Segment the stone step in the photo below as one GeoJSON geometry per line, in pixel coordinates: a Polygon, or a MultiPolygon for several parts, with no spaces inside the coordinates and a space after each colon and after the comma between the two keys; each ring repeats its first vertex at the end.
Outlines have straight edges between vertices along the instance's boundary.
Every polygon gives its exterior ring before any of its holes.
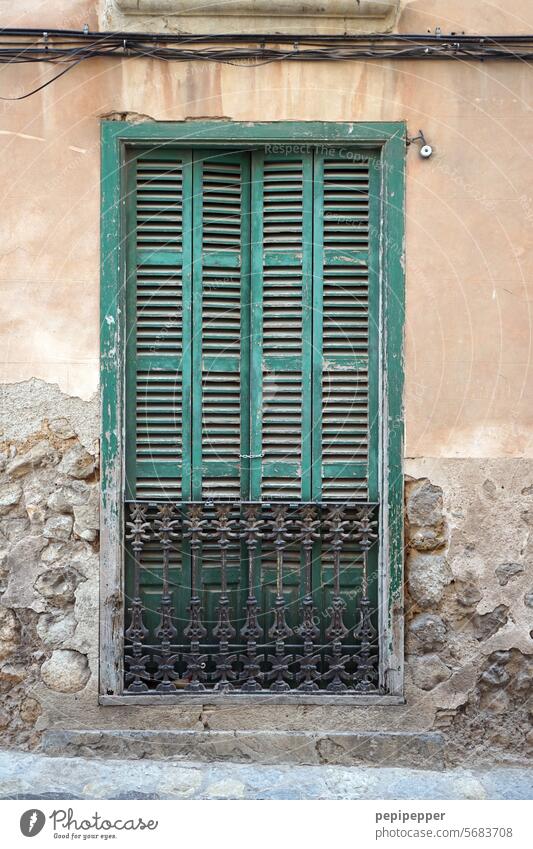
{"type": "Polygon", "coordinates": [[[232,731],[148,730],[104,730],[100,731],[60,730],[48,730],[42,738],[41,751],[47,755],[69,757],[137,759],[141,758],[204,762],[224,762],[259,764],[285,764],[408,767],[440,769],[444,766],[444,737],[438,732],[411,733],[407,732],[329,732],[238,730],[232,731]]]}

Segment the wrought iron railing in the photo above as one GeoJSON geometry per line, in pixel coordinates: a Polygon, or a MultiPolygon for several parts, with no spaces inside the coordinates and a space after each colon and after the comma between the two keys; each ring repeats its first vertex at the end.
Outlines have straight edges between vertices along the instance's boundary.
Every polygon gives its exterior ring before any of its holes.
{"type": "Polygon", "coordinates": [[[150,693],[171,694],[181,687],[186,694],[207,691],[251,693],[366,694],[378,692],[376,602],[371,603],[371,590],[378,533],[378,505],[366,503],[343,504],[206,502],[202,503],[138,502],[129,502],[126,526],[127,590],[127,617],[125,635],[125,692],[132,694],[150,693]]]}

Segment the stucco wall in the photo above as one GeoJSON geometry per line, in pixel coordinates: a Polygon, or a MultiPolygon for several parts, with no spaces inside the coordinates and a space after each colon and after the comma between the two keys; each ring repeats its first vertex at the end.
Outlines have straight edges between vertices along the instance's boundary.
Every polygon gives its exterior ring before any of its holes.
{"type": "MultiPolygon", "coordinates": [[[[424,162],[413,147],[407,154],[406,243],[406,473],[413,478],[407,493],[430,484],[441,491],[443,517],[432,516],[444,535],[429,551],[410,541],[408,613],[423,635],[408,640],[407,709],[339,710],[335,722],[353,727],[427,730],[443,726],[449,739],[466,740],[481,758],[479,718],[491,715],[495,733],[503,715],[521,731],[513,740],[510,728],[497,744],[503,756],[523,757],[530,719],[523,682],[532,648],[530,519],[533,479],[531,335],[533,292],[533,201],[531,68],[523,63],[402,62],[276,63],[260,66],[97,60],[81,64],[35,96],[16,103],[0,102],[0,191],[2,207],[0,350],[0,381],[4,383],[2,508],[3,604],[8,651],[2,662],[2,686],[11,697],[6,714],[6,741],[34,745],[42,728],[160,725],[203,727],[197,711],[153,709],[148,720],[140,712],[96,707],[96,646],[97,542],[94,518],[85,514],[89,540],[74,513],[91,502],[97,467],[84,479],[63,457],[74,449],[96,458],[99,336],[99,124],[102,116],[148,116],[155,120],[251,120],[406,121],[413,136],[421,127],[436,153],[424,162]],[[425,603],[415,587],[429,571],[441,592],[425,603]],[[80,689],[65,694],[53,687],[70,664],[80,689]],[[68,569],[66,590],[39,580],[50,569],[68,569]],[[52,639],[43,637],[45,616],[71,622],[52,639]],[[41,450],[14,478],[11,465],[41,443],[41,450]],[[440,618],[427,639],[420,615],[440,618]],[[31,581],[31,591],[19,599],[12,588],[31,581]],[[460,599],[464,582],[475,585],[465,606],[460,599]],[[55,419],[67,419],[67,431],[53,432],[55,419]],[[516,564],[503,584],[500,567],[516,564]],[[32,551],[16,548],[31,536],[32,551]],[[64,489],[64,503],[51,495],[64,489]]],[[[526,0],[506,3],[418,0],[403,3],[398,28],[404,32],[424,32],[440,25],[444,31],[533,32],[533,6],[526,0]]],[[[82,1],[55,3],[53,13],[40,2],[27,0],[4,13],[3,26],[97,27],[96,4],[82,1]]],[[[54,74],[50,66],[15,65],[2,68],[2,95],[21,95],[54,74]]],[[[333,715],[318,708],[293,712],[286,724],[327,724],[333,715]]],[[[279,714],[240,712],[240,724],[278,722],[279,714]]],[[[213,724],[236,721],[228,711],[210,719],[213,724]]]]}
{"type": "MultiPolygon", "coordinates": [[[[140,113],[161,121],[206,117],[233,120],[308,120],[353,121],[406,120],[413,135],[421,126],[436,150],[431,160],[421,161],[413,147],[407,155],[407,195],[406,456],[532,456],[531,295],[533,268],[533,171],[531,164],[533,121],[530,99],[530,69],[525,63],[391,62],[268,64],[258,68],[201,63],[163,63],[146,60],[97,60],[82,64],[37,95],[17,103],[1,102],[1,190],[4,227],[0,259],[0,279],[4,294],[0,330],[0,381],[11,382],[35,376],[58,385],[67,393],[89,399],[98,386],[99,123],[109,113],[140,113]]],[[[424,31],[438,24],[448,30],[533,31],[533,6],[521,0],[506,4],[505,15],[491,3],[446,2],[446,18],[442,18],[442,4],[422,0],[406,4],[398,26],[403,31],[424,31]]],[[[96,26],[93,3],[57,4],[53,22],[40,3],[26,1],[11,22],[21,25],[96,26]]],[[[49,66],[3,66],[2,93],[22,94],[53,75],[49,66]]]]}

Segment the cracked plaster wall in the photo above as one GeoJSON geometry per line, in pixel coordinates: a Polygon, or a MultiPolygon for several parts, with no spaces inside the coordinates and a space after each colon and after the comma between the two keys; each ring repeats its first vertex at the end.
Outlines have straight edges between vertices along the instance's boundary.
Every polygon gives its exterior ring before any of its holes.
{"type": "MultiPolygon", "coordinates": [[[[35,97],[2,106],[1,159],[4,232],[0,254],[0,281],[4,295],[0,327],[1,441],[0,514],[0,679],[4,744],[34,748],[46,728],[306,729],[443,731],[450,758],[524,759],[531,745],[530,666],[533,627],[531,550],[533,385],[530,358],[533,181],[528,142],[533,136],[529,68],[522,63],[307,63],[273,64],[258,68],[192,63],[99,60],[81,64],[35,97]],[[98,435],[99,123],[102,116],[141,120],[249,120],[406,121],[412,135],[422,126],[436,153],[423,162],[412,148],[407,155],[406,240],[407,319],[406,326],[407,617],[406,707],[400,708],[293,707],[215,708],[99,708],[96,699],[98,560],[96,497],[98,485],[98,435]]],[[[514,0],[498,10],[493,3],[450,1],[442,18],[442,4],[433,0],[403,2],[397,28],[404,33],[434,29],[516,33],[533,30],[533,8],[529,0],[514,0]]],[[[35,0],[26,0],[5,12],[4,26],[98,27],[96,4],[84,0],[55,3],[54,16],[35,0]]],[[[5,66],[4,91],[21,94],[49,78],[47,66],[5,66]]]]}

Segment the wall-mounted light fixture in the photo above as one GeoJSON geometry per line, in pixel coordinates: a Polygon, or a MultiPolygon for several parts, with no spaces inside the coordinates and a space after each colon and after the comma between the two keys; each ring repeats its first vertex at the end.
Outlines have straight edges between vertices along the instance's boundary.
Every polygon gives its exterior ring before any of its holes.
{"type": "Polygon", "coordinates": [[[419,154],[422,158],[426,159],[432,156],[433,152],[433,149],[431,145],[427,143],[423,131],[420,129],[418,135],[414,137],[407,137],[407,145],[410,145],[415,142],[420,142],[419,154]]]}

